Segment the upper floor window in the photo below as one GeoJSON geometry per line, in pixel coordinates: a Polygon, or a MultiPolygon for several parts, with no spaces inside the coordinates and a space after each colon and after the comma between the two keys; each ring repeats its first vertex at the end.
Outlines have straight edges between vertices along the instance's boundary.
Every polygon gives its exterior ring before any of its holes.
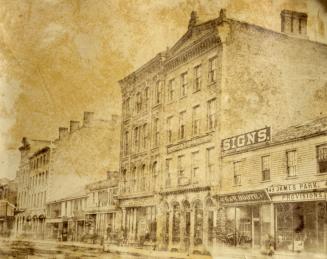
{"type": "Polygon", "coordinates": [[[140,145],[140,129],[139,127],[135,127],[134,130],[134,150],[135,152],[139,151],[140,145]]]}
{"type": "Polygon", "coordinates": [[[172,143],[173,141],[172,136],[173,138],[172,123],[173,117],[171,116],[172,117],[168,117],[167,120],[167,140],[168,144],[172,143]]]}
{"type": "Polygon", "coordinates": [[[168,101],[173,101],[175,97],[175,79],[171,79],[169,82],[168,87],[168,101]]]}
{"type": "Polygon", "coordinates": [[[161,100],[162,83],[162,82],[163,81],[157,81],[154,89],[154,105],[160,104],[161,100]]]}
{"type": "Polygon", "coordinates": [[[166,159],[166,175],[165,186],[167,187],[171,186],[171,179],[172,171],[171,173],[172,169],[172,159],[170,158],[168,159],[166,159]]]}
{"type": "Polygon", "coordinates": [[[207,112],[207,124],[208,130],[214,130],[212,129],[216,128],[216,99],[211,99],[213,100],[209,100],[207,106],[208,111],[207,112]]]}
{"type": "Polygon", "coordinates": [[[286,151],[287,165],[287,173],[289,177],[296,176],[297,170],[297,155],[296,150],[286,151]]]}
{"type": "Polygon", "coordinates": [[[124,134],[124,155],[127,155],[129,151],[129,133],[127,130],[124,134]]]}
{"type": "Polygon", "coordinates": [[[193,91],[195,92],[200,90],[201,88],[201,65],[197,65],[199,66],[194,67],[194,84],[193,88],[194,87],[193,91]]]}
{"type": "Polygon", "coordinates": [[[158,147],[159,145],[159,137],[160,139],[159,130],[159,119],[157,118],[155,118],[153,122],[153,143],[154,147],[158,147]]]}
{"type": "Polygon", "coordinates": [[[270,156],[268,155],[266,156],[262,156],[261,159],[262,175],[262,180],[265,181],[269,181],[270,179],[270,156]]]}
{"type": "Polygon", "coordinates": [[[212,57],[214,58],[209,59],[209,64],[208,75],[209,83],[213,83],[216,82],[217,78],[217,57],[212,57]]]}
{"type": "Polygon", "coordinates": [[[194,107],[193,106],[192,123],[192,130],[193,136],[198,135],[200,132],[200,106],[198,105],[194,107]]]}
{"type": "Polygon", "coordinates": [[[141,93],[137,93],[136,98],[136,111],[139,112],[141,111],[142,107],[142,100],[141,93]]]}
{"type": "Polygon", "coordinates": [[[187,87],[188,81],[187,76],[187,72],[181,74],[180,89],[180,97],[182,97],[186,96],[187,92],[187,87]]]}
{"type": "Polygon", "coordinates": [[[146,87],[144,91],[144,96],[145,100],[144,105],[145,110],[149,109],[148,108],[149,102],[149,87],[146,87]]]}
{"type": "Polygon", "coordinates": [[[184,176],[185,172],[185,156],[183,155],[179,155],[181,156],[178,156],[177,164],[178,168],[178,175],[179,177],[184,176]]]}
{"type": "Polygon", "coordinates": [[[318,165],[319,173],[327,173],[327,144],[325,144],[317,147],[317,151],[318,165]]]}
{"type": "Polygon", "coordinates": [[[192,181],[193,183],[197,183],[199,179],[199,151],[197,151],[192,153],[192,162],[191,160],[192,166],[192,173],[191,178],[192,176],[192,181]]]}
{"type": "Polygon", "coordinates": [[[241,173],[242,167],[242,161],[237,161],[233,163],[234,180],[234,185],[241,185],[241,175],[242,171],[241,173]]]}
{"type": "Polygon", "coordinates": [[[282,32],[300,35],[306,35],[307,31],[307,14],[288,10],[283,10],[281,13],[281,28],[282,32]]]}
{"type": "Polygon", "coordinates": [[[143,149],[146,149],[148,145],[148,133],[149,135],[148,130],[147,124],[144,124],[143,127],[143,149]]]}
{"type": "Polygon", "coordinates": [[[213,147],[209,148],[208,148],[206,153],[206,157],[207,173],[207,179],[209,182],[210,183],[213,178],[215,169],[215,160],[214,151],[215,151],[213,147]]]}
{"type": "Polygon", "coordinates": [[[185,137],[185,113],[187,112],[183,111],[181,113],[180,111],[179,118],[179,137],[180,139],[184,139],[185,137]]]}

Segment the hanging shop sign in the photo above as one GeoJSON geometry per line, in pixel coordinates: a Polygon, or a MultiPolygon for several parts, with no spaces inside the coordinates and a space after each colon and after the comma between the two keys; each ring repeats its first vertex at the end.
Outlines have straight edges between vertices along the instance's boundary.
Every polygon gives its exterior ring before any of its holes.
{"type": "Polygon", "coordinates": [[[271,140],[271,129],[270,127],[266,127],[261,129],[260,129],[249,132],[239,135],[224,139],[223,139],[221,144],[222,146],[222,151],[224,152],[236,150],[240,148],[241,148],[261,143],[263,143],[267,142],[271,140]]]}
{"type": "Polygon", "coordinates": [[[323,180],[321,181],[313,181],[301,183],[284,184],[280,185],[274,185],[270,186],[267,188],[267,192],[270,194],[276,194],[292,192],[305,191],[316,190],[323,189],[327,189],[327,180],[323,180]]]}
{"type": "Polygon", "coordinates": [[[323,191],[316,191],[314,192],[302,192],[290,193],[279,195],[273,196],[272,199],[273,202],[288,202],[305,201],[309,201],[326,200],[326,193],[323,191]]]}
{"type": "Polygon", "coordinates": [[[269,196],[265,190],[261,190],[259,191],[255,191],[247,192],[237,193],[222,195],[219,196],[219,200],[221,203],[230,204],[230,203],[257,202],[270,201],[270,197],[269,196]]]}

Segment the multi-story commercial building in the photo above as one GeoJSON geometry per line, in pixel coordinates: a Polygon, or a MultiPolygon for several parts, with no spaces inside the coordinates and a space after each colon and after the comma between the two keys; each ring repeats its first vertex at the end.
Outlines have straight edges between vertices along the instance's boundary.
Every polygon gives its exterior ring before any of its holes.
{"type": "Polygon", "coordinates": [[[296,251],[303,250],[317,252],[327,252],[327,205],[326,201],[327,179],[327,116],[301,125],[291,127],[272,135],[266,132],[268,128],[225,139],[223,143],[225,147],[222,157],[221,187],[218,192],[221,210],[220,218],[223,222],[217,231],[222,233],[231,234],[237,233],[237,245],[244,246],[260,247],[267,238],[267,233],[275,238],[277,249],[284,249],[296,251]],[[253,142],[251,136],[255,136],[258,132],[262,141],[257,138],[253,142]]]}
{"type": "Polygon", "coordinates": [[[1,180],[0,178],[0,236],[9,236],[11,233],[14,227],[14,215],[16,207],[17,199],[17,184],[15,180],[10,180],[6,178],[2,178],[1,180]]]}
{"type": "Polygon", "coordinates": [[[98,235],[103,239],[108,239],[110,238],[115,239],[118,237],[114,236],[121,230],[121,226],[120,219],[121,211],[117,208],[118,202],[117,198],[118,194],[118,171],[107,171],[107,179],[88,184],[86,187],[87,198],[86,213],[86,217],[89,223],[88,228],[89,232],[98,235]]]}
{"type": "Polygon", "coordinates": [[[17,209],[19,213],[16,216],[16,224],[15,229],[16,235],[33,236],[33,237],[42,238],[44,237],[46,200],[49,176],[49,171],[50,159],[52,150],[50,141],[34,140],[23,138],[22,145],[19,149],[21,153],[21,160],[19,169],[17,175],[18,192],[17,197],[17,209]]]}
{"type": "Polygon", "coordinates": [[[87,196],[83,187],[81,190],[74,194],[68,197],[63,198],[63,199],[47,203],[47,212],[46,217],[47,228],[46,233],[46,238],[61,241],[82,241],[83,236],[86,234],[86,223],[85,218],[86,202],[87,196]]]}
{"type": "Polygon", "coordinates": [[[290,11],[281,12],[281,24],[282,32],[276,32],[257,26],[227,18],[225,11],[221,10],[219,17],[199,24],[197,13],[192,12],[187,31],[174,46],[159,54],[144,65],[120,81],[123,101],[120,165],[120,193],[119,198],[123,213],[122,224],[129,242],[136,242],[146,235],[161,248],[172,250],[201,250],[217,242],[213,231],[219,224],[220,213],[217,201],[211,194],[221,187],[220,171],[222,166],[220,156],[222,139],[268,125],[275,129],[281,129],[304,120],[324,115],[327,107],[324,98],[320,98],[325,93],[327,80],[327,47],[323,44],[310,41],[306,35],[307,14],[290,11]],[[302,102],[293,102],[289,96],[294,96],[302,102]]]}
{"type": "MultiPolygon", "coordinates": [[[[74,197],[75,194],[85,187],[85,184],[104,178],[103,170],[107,168],[114,171],[118,167],[119,147],[119,117],[113,115],[111,120],[107,120],[95,119],[93,112],[84,112],[83,126],[80,126],[78,121],[70,121],[70,129],[62,127],[59,128],[59,138],[53,141],[48,141],[28,140],[23,137],[23,144],[19,149],[21,152],[21,158],[19,170],[17,175],[18,187],[18,213],[16,217],[16,233],[26,235],[34,236],[37,238],[43,238],[46,229],[44,224],[53,222],[53,218],[47,223],[46,214],[46,203],[56,203],[68,197],[74,197]]],[[[66,230],[65,226],[69,223],[65,223],[61,229],[66,230]]]]}

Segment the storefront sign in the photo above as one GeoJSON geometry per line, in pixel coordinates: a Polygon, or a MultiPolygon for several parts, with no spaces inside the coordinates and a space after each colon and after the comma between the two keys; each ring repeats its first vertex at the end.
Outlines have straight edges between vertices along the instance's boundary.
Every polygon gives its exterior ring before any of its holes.
{"type": "Polygon", "coordinates": [[[261,129],[253,131],[243,134],[222,140],[222,148],[223,152],[233,150],[247,146],[248,146],[269,141],[271,140],[271,129],[270,127],[266,127],[261,129]]]}
{"type": "Polygon", "coordinates": [[[327,188],[327,180],[322,180],[324,181],[316,181],[300,183],[289,184],[279,185],[273,185],[267,188],[267,192],[270,194],[275,194],[291,192],[303,191],[314,190],[324,189],[327,188]]]}
{"type": "Polygon", "coordinates": [[[248,192],[238,193],[225,195],[219,196],[219,201],[223,203],[238,203],[245,202],[264,201],[269,201],[270,199],[266,191],[262,190],[263,191],[258,191],[248,192]]]}
{"type": "Polygon", "coordinates": [[[326,199],[326,195],[324,191],[318,191],[316,192],[303,192],[291,193],[273,196],[272,198],[273,202],[284,202],[303,201],[307,201],[324,200],[326,199]]]}

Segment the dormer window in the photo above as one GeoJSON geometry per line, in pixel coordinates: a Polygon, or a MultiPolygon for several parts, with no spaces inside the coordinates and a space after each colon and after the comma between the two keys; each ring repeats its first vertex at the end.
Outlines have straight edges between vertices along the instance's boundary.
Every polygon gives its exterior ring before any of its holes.
{"type": "Polygon", "coordinates": [[[307,14],[288,10],[283,10],[281,13],[281,30],[282,32],[294,35],[306,35],[307,31],[307,14]]]}

